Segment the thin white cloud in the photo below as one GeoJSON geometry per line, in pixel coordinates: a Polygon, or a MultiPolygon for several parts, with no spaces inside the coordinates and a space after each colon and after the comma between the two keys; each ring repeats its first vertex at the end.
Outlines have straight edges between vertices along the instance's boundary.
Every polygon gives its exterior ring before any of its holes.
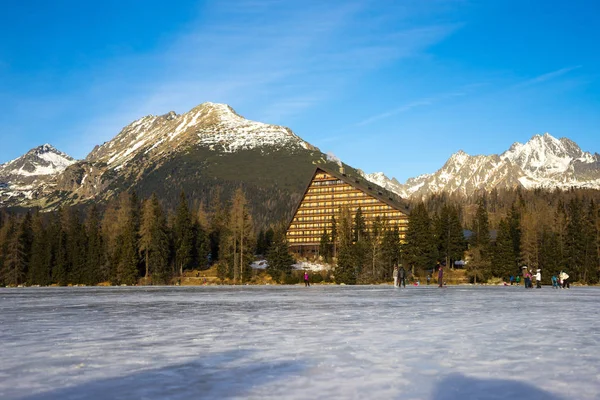
{"type": "Polygon", "coordinates": [[[391,117],[410,111],[416,108],[431,106],[456,97],[464,96],[467,93],[461,92],[449,92],[426,98],[425,98],[410,102],[401,106],[367,118],[355,124],[355,126],[362,126],[391,117]]]}
{"type": "Polygon", "coordinates": [[[579,64],[578,66],[574,66],[562,68],[551,72],[545,73],[530,79],[528,79],[513,86],[513,88],[521,88],[530,86],[538,84],[555,79],[562,76],[567,74],[582,67],[579,64]]]}

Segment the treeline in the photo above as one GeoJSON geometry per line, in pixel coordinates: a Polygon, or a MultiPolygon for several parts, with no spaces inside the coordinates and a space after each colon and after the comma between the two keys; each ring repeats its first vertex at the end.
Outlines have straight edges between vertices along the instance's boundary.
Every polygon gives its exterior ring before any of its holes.
{"type": "MultiPolygon", "coordinates": [[[[209,203],[190,204],[184,193],[179,194],[178,206],[167,210],[155,195],[141,201],[135,194],[123,194],[100,210],[96,207],[83,210],[64,208],[48,213],[10,214],[0,210],[0,285],[137,284],[166,284],[175,282],[189,269],[204,269],[216,263],[218,277],[225,282],[246,284],[252,276],[251,262],[259,255],[266,256],[268,263],[267,273],[280,283],[291,282],[293,259],[288,250],[284,225],[271,221],[270,229],[257,231],[252,215],[252,207],[240,188],[225,202],[217,189],[209,203]]],[[[466,260],[467,276],[475,283],[495,278],[504,279],[520,274],[523,264],[534,270],[541,267],[544,283],[561,270],[566,270],[573,282],[596,283],[600,280],[600,191],[588,190],[552,191],[514,189],[465,198],[441,195],[413,205],[404,241],[400,242],[400,231],[379,218],[368,228],[360,207],[354,215],[344,208],[331,220],[333,229],[322,233],[319,255],[327,262],[336,264],[334,275],[336,282],[348,284],[382,282],[391,279],[393,265],[397,263],[419,276],[429,273],[438,262],[453,265],[456,260],[466,260]]]]}
{"type": "Polygon", "coordinates": [[[334,275],[336,283],[352,284],[361,283],[373,283],[390,280],[392,264],[399,262],[401,256],[400,237],[398,229],[387,224],[385,220],[377,218],[368,229],[361,207],[353,216],[348,208],[341,208],[337,219],[333,216],[331,223],[332,227],[330,231],[325,230],[321,237],[319,253],[326,262],[331,262],[335,256],[336,265],[334,275]]]}
{"type": "MultiPolygon", "coordinates": [[[[470,230],[472,234],[468,239],[469,249],[465,255],[468,260],[467,273],[472,281],[477,282],[498,278],[504,279],[521,274],[521,267],[525,265],[532,270],[541,269],[544,283],[549,283],[552,276],[565,269],[573,281],[589,284],[598,283],[600,278],[600,217],[598,204],[600,192],[595,190],[577,189],[566,191],[540,189],[531,191],[516,189],[499,191],[495,190],[490,193],[466,199],[443,195],[430,198],[422,207],[428,214],[435,215],[437,211],[449,206],[456,208],[463,227],[470,230]]],[[[420,265],[432,265],[437,256],[433,250],[420,265]]],[[[413,212],[410,225],[417,224],[418,219],[413,212]]],[[[425,243],[426,236],[422,236],[420,242],[425,243]]],[[[412,241],[407,237],[409,246],[412,241]]],[[[429,248],[436,248],[434,243],[429,248]]]]}
{"type": "MultiPolygon", "coordinates": [[[[143,283],[150,284],[171,284],[189,269],[204,269],[218,261],[218,276],[224,280],[229,279],[236,283],[242,283],[249,278],[250,266],[256,252],[267,255],[275,238],[281,242],[282,234],[277,239],[273,228],[255,233],[249,207],[243,192],[239,188],[229,202],[223,203],[218,193],[206,207],[202,202],[195,209],[191,209],[185,194],[181,193],[177,209],[167,212],[155,195],[141,202],[135,194],[124,194],[108,204],[102,213],[94,206],[84,212],[73,208],[63,208],[51,213],[30,212],[19,215],[0,212],[0,285],[59,285],[78,284],[95,285],[102,283],[118,285],[143,283]]],[[[282,275],[278,269],[272,274],[282,275]]],[[[291,271],[291,266],[283,268],[291,271]]]]}
{"type": "Polygon", "coordinates": [[[542,269],[543,283],[550,283],[551,276],[565,269],[572,281],[588,284],[600,282],[600,213],[598,204],[600,192],[591,190],[550,191],[542,190],[529,191],[516,189],[499,191],[468,199],[443,195],[413,205],[404,241],[399,245],[399,232],[378,219],[371,229],[366,229],[360,208],[353,216],[348,210],[340,210],[338,222],[334,219],[332,232],[324,232],[321,240],[320,253],[327,260],[335,252],[337,264],[334,277],[339,284],[370,283],[389,280],[394,263],[400,263],[418,277],[424,277],[432,272],[438,263],[453,266],[457,260],[467,261],[466,268],[467,277],[473,282],[484,282],[494,278],[508,281],[509,277],[520,275],[524,265],[533,271],[542,269]]]}
{"type": "Polygon", "coordinates": [[[443,207],[440,212],[430,215],[422,202],[412,210],[404,242],[400,241],[400,233],[397,227],[388,225],[384,219],[377,218],[368,229],[360,207],[354,215],[347,209],[340,209],[339,221],[332,220],[333,231],[323,233],[321,241],[320,252],[326,259],[335,252],[337,264],[334,274],[336,282],[348,284],[385,282],[391,279],[394,264],[401,264],[410,272],[419,275],[426,273],[426,269],[433,268],[440,259],[449,263],[462,258],[466,245],[459,217],[459,208],[448,205],[443,207]]]}

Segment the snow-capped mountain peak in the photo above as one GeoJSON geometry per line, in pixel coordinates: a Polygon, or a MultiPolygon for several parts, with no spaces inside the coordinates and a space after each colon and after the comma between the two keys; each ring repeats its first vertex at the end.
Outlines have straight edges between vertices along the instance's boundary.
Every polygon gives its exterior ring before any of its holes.
{"type": "Polygon", "coordinates": [[[44,144],[28,151],[25,155],[1,165],[0,166],[0,177],[19,176],[30,176],[53,175],[61,172],[76,161],[73,158],[55,148],[49,144],[44,144]]]}
{"type": "Polygon", "coordinates": [[[281,147],[298,146],[306,149],[313,147],[293,133],[289,128],[248,120],[238,114],[227,104],[206,102],[195,107],[186,113],[179,115],[172,111],[162,116],[147,116],[135,121],[126,127],[112,140],[96,148],[88,156],[86,160],[106,162],[110,168],[120,168],[141,153],[146,157],[161,157],[189,146],[199,146],[226,152],[273,146],[281,147]]]}
{"type": "Polygon", "coordinates": [[[558,139],[549,134],[534,135],[526,144],[516,142],[506,151],[500,155],[486,155],[471,156],[461,150],[451,156],[439,171],[433,174],[428,174],[407,180],[405,184],[393,184],[387,181],[384,174],[365,174],[366,178],[397,193],[404,197],[425,197],[432,194],[444,192],[468,195],[481,190],[491,190],[495,188],[507,188],[521,186],[528,188],[560,188],[567,189],[573,187],[600,188],[600,155],[583,151],[576,143],[567,138],[558,139]]]}
{"type": "Polygon", "coordinates": [[[68,167],[76,162],[76,160],[64,153],[58,150],[49,144],[45,144],[29,150],[25,155],[1,165],[0,166],[0,204],[9,199],[31,199],[41,188],[49,186],[54,179],[68,167]]]}
{"type": "Polygon", "coordinates": [[[543,135],[535,135],[526,144],[517,143],[513,144],[510,149],[501,155],[501,158],[519,166],[530,175],[540,178],[548,178],[554,175],[565,173],[571,168],[574,161],[578,161],[589,164],[594,162],[594,157],[589,153],[583,152],[577,144],[566,138],[558,139],[547,133],[543,135]]]}

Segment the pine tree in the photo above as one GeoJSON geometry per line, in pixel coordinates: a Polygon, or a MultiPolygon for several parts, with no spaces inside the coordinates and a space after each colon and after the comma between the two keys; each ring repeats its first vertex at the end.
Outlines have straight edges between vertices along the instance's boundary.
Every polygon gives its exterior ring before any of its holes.
{"type": "Polygon", "coordinates": [[[337,264],[335,268],[335,281],[339,284],[355,284],[357,279],[355,265],[354,267],[353,239],[354,235],[353,228],[352,217],[349,209],[344,207],[340,209],[339,220],[339,231],[337,231],[339,243],[337,257],[337,264]]]}
{"type": "Polygon", "coordinates": [[[385,273],[386,278],[392,275],[393,265],[401,263],[401,247],[400,236],[399,231],[397,227],[393,227],[393,228],[385,230],[382,241],[381,251],[383,263],[388,267],[385,273]]]}
{"type": "Polygon", "coordinates": [[[64,207],[59,209],[54,220],[54,226],[52,230],[56,238],[53,244],[54,248],[56,249],[52,269],[52,280],[59,285],[64,286],[68,285],[71,268],[67,245],[68,239],[67,229],[69,222],[69,214],[64,207]]]}
{"type": "Polygon", "coordinates": [[[326,229],[324,229],[320,239],[319,252],[320,255],[326,263],[331,261],[331,244],[330,246],[331,240],[330,235],[328,234],[326,229]]]}
{"type": "Polygon", "coordinates": [[[179,276],[183,276],[183,271],[189,267],[193,258],[193,230],[192,221],[185,194],[181,191],[179,206],[178,206],[173,228],[173,240],[175,247],[175,262],[178,270],[179,276]]]}
{"type": "Polygon", "coordinates": [[[370,246],[368,233],[365,219],[361,208],[358,207],[353,219],[353,242],[351,249],[352,263],[355,269],[354,275],[357,279],[363,275],[363,270],[369,265],[369,257],[368,250],[370,246]]]}
{"type": "Polygon", "coordinates": [[[4,286],[7,285],[7,279],[6,258],[8,251],[8,244],[9,238],[15,235],[15,223],[12,215],[6,215],[2,212],[2,218],[0,230],[0,286],[4,286]]]}
{"type": "Polygon", "coordinates": [[[505,219],[501,219],[500,221],[491,264],[492,272],[493,275],[505,279],[514,274],[518,273],[517,258],[514,251],[514,246],[510,225],[505,219]]]}
{"type": "Polygon", "coordinates": [[[261,255],[266,255],[266,251],[265,234],[264,230],[261,228],[258,235],[257,240],[256,250],[256,254],[261,255]]]}
{"type": "Polygon", "coordinates": [[[278,282],[285,282],[291,275],[293,265],[295,261],[291,254],[289,253],[289,249],[285,234],[285,231],[281,226],[274,235],[272,244],[267,255],[267,262],[268,264],[266,272],[274,279],[278,282]]]}
{"type": "Polygon", "coordinates": [[[200,225],[205,231],[208,229],[209,225],[209,216],[205,206],[204,201],[201,201],[198,208],[197,209],[196,219],[200,225]]]}
{"type": "Polygon", "coordinates": [[[559,200],[554,215],[554,221],[553,231],[556,232],[558,240],[558,253],[559,257],[558,261],[563,268],[565,267],[566,253],[567,224],[567,220],[566,207],[562,200],[559,200]]]}
{"type": "Polygon", "coordinates": [[[269,227],[265,233],[265,254],[268,252],[274,240],[274,237],[275,233],[273,228],[271,227],[269,227]]]}
{"type": "Polygon", "coordinates": [[[23,240],[23,224],[18,221],[14,218],[10,218],[6,224],[5,231],[3,235],[4,240],[2,270],[2,280],[5,285],[16,286],[22,284],[25,277],[26,261],[25,244],[23,240]]]}
{"type": "Polygon", "coordinates": [[[596,245],[595,246],[595,258],[593,255],[591,259],[595,259],[594,264],[596,266],[595,271],[596,280],[591,283],[597,283],[600,279],[600,208],[596,202],[592,201],[590,205],[589,213],[589,217],[591,226],[591,236],[592,246],[596,245]]]}
{"type": "Polygon", "coordinates": [[[560,252],[560,239],[559,235],[551,230],[547,227],[544,227],[540,235],[539,252],[538,257],[539,265],[544,268],[544,272],[543,276],[551,277],[553,275],[559,276],[558,275],[562,267],[560,252]]]}
{"type": "Polygon", "coordinates": [[[194,218],[193,229],[194,235],[193,233],[194,240],[193,244],[194,248],[194,257],[200,269],[204,269],[208,267],[209,256],[210,250],[210,242],[207,231],[206,219],[197,216],[194,218]]]}
{"type": "Polygon", "coordinates": [[[108,202],[102,217],[101,227],[102,235],[105,251],[105,255],[107,262],[107,277],[104,279],[116,283],[116,268],[119,262],[119,256],[120,246],[119,239],[121,235],[121,229],[123,224],[121,220],[124,217],[120,211],[120,207],[123,203],[123,197],[126,194],[121,194],[118,199],[113,199],[108,202]]]}
{"type": "Polygon", "coordinates": [[[225,230],[222,234],[223,238],[223,244],[220,250],[224,259],[227,269],[226,275],[233,278],[234,282],[241,284],[245,283],[249,279],[251,271],[250,265],[253,260],[253,252],[255,239],[253,232],[254,230],[252,220],[245,196],[241,188],[238,188],[234,194],[225,230]]]}
{"type": "MultiPolygon", "coordinates": [[[[520,248],[521,250],[521,254],[519,258],[522,262],[533,270],[535,270],[545,265],[540,263],[539,258],[540,253],[539,248],[541,241],[540,235],[542,230],[536,214],[532,213],[527,213],[522,216],[521,244],[520,248]]],[[[549,278],[548,274],[543,273],[544,278],[549,278]]]]}
{"type": "Polygon", "coordinates": [[[438,254],[446,259],[446,265],[453,266],[454,262],[461,259],[465,248],[463,230],[460,222],[458,208],[447,205],[444,205],[439,216],[436,219],[436,235],[438,254]]]}
{"type": "Polygon", "coordinates": [[[521,223],[521,214],[514,203],[513,204],[510,211],[508,217],[508,224],[510,232],[510,236],[513,244],[514,264],[513,264],[517,271],[520,263],[521,247],[522,236],[521,223]]]}
{"type": "Polygon", "coordinates": [[[354,235],[353,239],[355,243],[361,240],[367,231],[365,219],[362,210],[359,206],[354,217],[354,221],[353,230],[354,235]]]}
{"type": "Polygon", "coordinates": [[[579,199],[575,198],[570,200],[567,206],[567,219],[565,243],[566,257],[566,265],[572,281],[580,281],[583,277],[582,271],[585,260],[585,241],[584,212],[582,203],[579,199]]]}
{"type": "Polygon", "coordinates": [[[139,251],[144,260],[145,270],[145,282],[151,275],[153,283],[168,283],[171,278],[171,271],[169,267],[169,244],[168,231],[166,217],[156,195],[154,193],[151,198],[145,201],[143,205],[139,236],[139,251]]]}
{"type": "Polygon", "coordinates": [[[29,272],[28,282],[33,285],[40,285],[44,286],[51,284],[51,271],[50,273],[51,259],[50,255],[51,253],[50,244],[47,233],[43,223],[41,215],[38,210],[34,215],[32,220],[33,240],[31,250],[31,258],[29,272]]]}
{"type": "Polygon", "coordinates": [[[474,231],[474,237],[473,244],[477,246],[481,246],[484,250],[489,247],[490,240],[489,231],[489,220],[488,213],[486,207],[485,198],[481,197],[478,201],[478,206],[476,214],[475,224],[474,231]]]}
{"type": "Polygon", "coordinates": [[[24,217],[21,223],[19,235],[20,235],[19,242],[20,240],[24,255],[24,262],[23,281],[25,282],[27,277],[29,276],[28,270],[30,265],[31,258],[32,246],[34,238],[34,234],[32,224],[32,216],[30,212],[27,212],[24,217]]]}
{"type": "Polygon", "coordinates": [[[72,208],[70,208],[65,211],[69,214],[67,228],[67,236],[66,246],[68,262],[70,268],[69,281],[74,284],[80,284],[85,282],[86,280],[84,276],[86,268],[86,255],[87,251],[86,247],[87,241],[86,233],[83,225],[76,210],[72,208]]]}
{"type": "Polygon", "coordinates": [[[471,258],[470,262],[466,265],[466,274],[470,281],[475,284],[484,282],[490,277],[491,273],[491,263],[489,257],[484,254],[484,247],[483,243],[478,245],[473,247],[470,252],[471,254],[471,258]]]}
{"type": "Polygon", "coordinates": [[[156,222],[154,212],[154,206],[152,200],[148,199],[143,202],[142,208],[139,237],[139,251],[144,261],[145,270],[144,279],[146,282],[150,277],[150,265],[149,258],[152,245],[152,240],[155,229],[156,222]]]}
{"type": "Polygon", "coordinates": [[[87,246],[86,264],[84,272],[84,282],[88,285],[94,285],[102,281],[108,280],[108,272],[106,265],[105,252],[103,238],[101,233],[100,218],[99,212],[97,206],[93,205],[89,213],[86,226],[87,246]]]}
{"type": "Polygon", "coordinates": [[[377,216],[372,224],[370,232],[366,235],[367,253],[369,264],[369,268],[370,278],[373,283],[381,280],[387,275],[387,270],[383,254],[383,240],[386,230],[386,225],[384,220],[382,220],[380,216],[377,216]]]}
{"type": "Polygon", "coordinates": [[[153,282],[164,283],[168,283],[172,276],[172,272],[169,266],[170,250],[169,235],[167,223],[165,214],[155,194],[150,200],[152,206],[155,223],[152,236],[149,259],[152,277],[153,282]]]}
{"type": "Polygon", "coordinates": [[[140,222],[139,203],[135,194],[121,196],[117,219],[118,243],[118,251],[117,249],[118,259],[115,274],[115,283],[120,284],[134,285],[137,281],[138,273],[138,233],[140,222]]]}
{"type": "Polygon", "coordinates": [[[430,217],[423,203],[418,203],[412,212],[409,219],[405,239],[404,252],[405,258],[409,265],[420,268],[428,268],[436,264],[437,255],[432,226],[430,217]]]}
{"type": "Polygon", "coordinates": [[[210,242],[210,258],[213,262],[220,259],[220,247],[223,240],[221,237],[226,227],[228,212],[222,205],[221,196],[221,190],[217,189],[212,197],[210,207],[210,218],[208,235],[210,242]]]}
{"type": "Polygon", "coordinates": [[[337,222],[335,218],[335,215],[332,215],[331,220],[331,231],[330,233],[331,239],[332,257],[335,258],[337,257],[337,245],[338,239],[337,222]]]}
{"type": "Polygon", "coordinates": [[[581,281],[589,283],[594,283],[598,282],[598,266],[599,268],[597,253],[598,244],[597,241],[598,237],[597,230],[598,208],[593,200],[589,203],[586,216],[583,220],[583,230],[582,234],[584,242],[583,245],[583,261],[581,275],[581,281]]]}

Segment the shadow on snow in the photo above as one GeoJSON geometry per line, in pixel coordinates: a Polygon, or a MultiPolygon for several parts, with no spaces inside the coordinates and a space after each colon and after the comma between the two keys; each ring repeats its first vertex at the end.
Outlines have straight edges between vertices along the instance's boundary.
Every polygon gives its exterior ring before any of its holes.
{"type": "Polygon", "coordinates": [[[108,378],[82,383],[75,386],[57,389],[20,398],[26,400],[69,399],[69,400],[92,399],[185,399],[242,397],[252,389],[273,381],[284,379],[289,376],[301,374],[306,368],[302,362],[287,360],[272,362],[244,362],[244,365],[230,365],[240,360],[248,360],[244,357],[253,352],[245,350],[237,350],[219,354],[187,363],[136,372],[125,376],[108,378]]]}
{"type": "Polygon", "coordinates": [[[468,400],[472,399],[483,400],[498,400],[502,399],[519,400],[563,400],[563,398],[524,382],[511,380],[497,379],[484,379],[469,377],[459,374],[451,374],[445,378],[435,386],[432,393],[431,400],[468,400]]]}

